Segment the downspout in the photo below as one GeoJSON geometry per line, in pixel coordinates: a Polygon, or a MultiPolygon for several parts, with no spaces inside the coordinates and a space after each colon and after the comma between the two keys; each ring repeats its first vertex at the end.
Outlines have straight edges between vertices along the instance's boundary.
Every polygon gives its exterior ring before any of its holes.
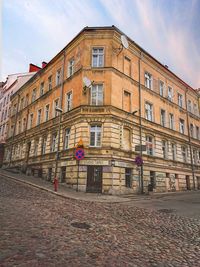
{"type": "Polygon", "coordinates": [[[192,171],[193,183],[193,188],[195,191],[195,178],[194,169],[193,156],[192,152],[191,139],[190,131],[189,122],[188,110],[187,105],[187,94],[188,90],[186,88],[185,95],[186,111],[187,124],[188,134],[189,147],[190,151],[190,155],[191,167],[192,171]]]}
{"type": "MultiPolygon", "coordinates": [[[[142,103],[141,88],[141,61],[143,53],[141,51],[140,54],[138,64],[139,80],[138,78],[139,85],[138,90],[139,88],[139,128],[140,144],[140,157],[142,158],[143,151],[142,150],[142,116],[141,107],[142,103]]],[[[143,174],[143,163],[140,168],[140,193],[143,194],[144,192],[143,174]]]]}

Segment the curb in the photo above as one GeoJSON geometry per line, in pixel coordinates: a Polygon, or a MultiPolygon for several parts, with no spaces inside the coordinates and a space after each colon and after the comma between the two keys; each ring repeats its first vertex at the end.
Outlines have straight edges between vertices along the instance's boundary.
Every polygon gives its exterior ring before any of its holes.
{"type": "Polygon", "coordinates": [[[106,200],[101,200],[87,199],[79,198],[68,196],[58,192],[56,192],[52,190],[39,185],[37,185],[31,182],[23,180],[17,178],[0,172],[0,176],[2,176],[9,179],[16,181],[23,184],[28,184],[26,185],[32,186],[36,188],[50,193],[57,196],[67,199],[72,199],[78,201],[83,201],[97,203],[95,202],[102,203],[116,203],[130,202],[130,199],[124,199],[126,198],[119,200],[110,200],[112,201],[106,200]]]}

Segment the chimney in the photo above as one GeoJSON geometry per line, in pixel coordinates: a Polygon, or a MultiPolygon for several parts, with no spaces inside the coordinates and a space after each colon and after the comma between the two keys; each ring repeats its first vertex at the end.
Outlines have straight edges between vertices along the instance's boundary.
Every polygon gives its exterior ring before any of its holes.
{"type": "Polygon", "coordinates": [[[41,68],[36,65],[35,65],[31,63],[29,65],[29,72],[36,72],[40,70],[41,68]]]}
{"type": "Polygon", "coordinates": [[[42,64],[42,68],[44,68],[47,64],[47,63],[43,61],[42,64]]]}

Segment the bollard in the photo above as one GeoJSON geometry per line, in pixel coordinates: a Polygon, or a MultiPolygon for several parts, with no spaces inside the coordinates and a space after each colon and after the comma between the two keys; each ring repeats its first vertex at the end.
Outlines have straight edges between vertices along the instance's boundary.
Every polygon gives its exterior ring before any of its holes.
{"type": "Polygon", "coordinates": [[[57,192],[58,188],[58,180],[56,176],[54,179],[54,191],[57,192]]]}

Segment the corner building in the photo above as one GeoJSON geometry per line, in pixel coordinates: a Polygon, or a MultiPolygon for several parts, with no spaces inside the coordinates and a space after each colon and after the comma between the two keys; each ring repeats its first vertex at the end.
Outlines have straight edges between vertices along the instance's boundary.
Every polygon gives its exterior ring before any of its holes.
{"type": "Polygon", "coordinates": [[[12,103],[11,118],[9,122],[9,133],[4,161],[4,166],[18,166],[26,173],[49,179],[53,178],[56,170],[58,178],[68,186],[81,191],[107,193],[115,194],[137,192],[142,189],[147,192],[149,183],[155,192],[194,189],[200,188],[200,140],[199,99],[198,91],[193,89],[134,42],[128,38],[128,48],[123,47],[121,40],[122,32],[114,26],[111,27],[86,27],[61,51],[41,70],[36,74],[12,96],[12,103]],[[78,176],[78,165],[74,155],[75,147],[81,138],[83,142],[85,151],[85,158],[80,161],[78,176]],[[138,155],[143,159],[143,167],[135,165],[135,160],[138,155]],[[85,76],[91,81],[91,85],[87,87],[83,82],[85,76]],[[22,104],[22,99],[26,99],[26,105],[22,104]],[[60,108],[63,112],[59,112],[56,108],[60,108]],[[140,151],[143,144],[144,151],[140,151]]]}

